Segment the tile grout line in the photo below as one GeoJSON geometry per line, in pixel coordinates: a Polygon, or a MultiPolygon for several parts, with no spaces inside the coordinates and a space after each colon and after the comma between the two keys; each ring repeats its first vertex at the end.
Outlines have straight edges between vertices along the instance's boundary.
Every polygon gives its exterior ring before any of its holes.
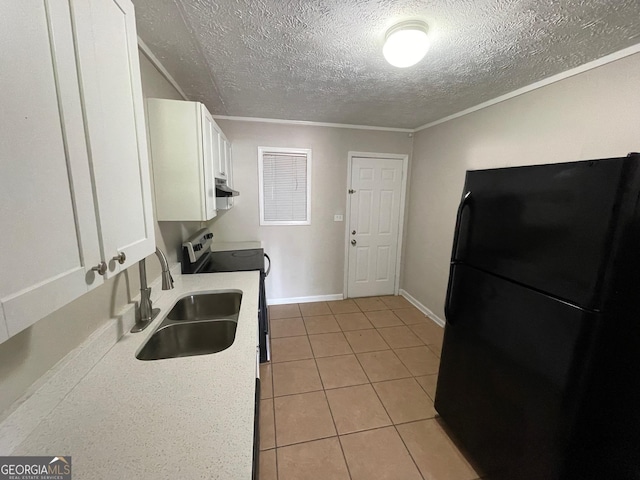
{"type": "MultiPolygon", "coordinates": [[[[404,439],[398,430],[396,424],[392,418],[374,386],[374,382],[371,382],[372,390],[373,388],[375,394],[390,420],[393,427],[396,433],[401,440],[415,467],[418,473],[423,480],[425,480],[425,478],[417,464],[415,459],[412,454],[405,442],[404,439]]],[[[401,358],[397,355],[393,349],[391,350],[401,362],[409,372],[412,376],[411,377],[420,387],[424,392],[424,390],[420,384],[415,378],[415,376],[404,363],[401,358]]],[[[356,358],[359,363],[365,374],[369,378],[357,355],[356,354],[356,358]]],[[[430,396],[429,396],[425,390],[425,395],[431,400],[430,396]]],[[[415,420],[416,421],[422,421],[425,419],[415,420]]],[[[411,422],[404,422],[407,423],[413,423],[411,422]]]]}
{"type": "MultiPolygon", "coordinates": [[[[372,381],[371,383],[372,388],[375,394],[390,420],[393,427],[404,446],[412,461],[420,477],[424,480],[424,477],[411,453],[399,431],[398,430],[396,425],[379,395],[372,381]]],[[[405,366],[411,375],[413,374],[406,365],[405,366]]],[[[404,362],[396,355],[404,366],[404,362]]],[[[415,382],[420,385],[414,377],[412,376],[415,382]]],[[[360,359],[356,356],[356,357],[360,364],[360,359]]],[[[430,398],[426,392],[425,393],[429,399],[430,398]]],[[[361,368],[365,369],[361,364],[361,368]]]]}
{"type": "MultiPolygon", "coordinates": [[[[312,348],[313,357],[323,389],[323,392],[325,396],[332,420],[336,433],[345,464],[349,478],[352,480],[351,472],[349,466],[341,439],[341,436],[339,432],[337,427],[332,409],[327,397],[327,390],[320,374],[319,369],[317,362],[317,358],[312,348]]],[[[332,312],[335,321],[337,322],[343,336],[353,352],[344,355],[353,355],[360,366],[360,367],[365,374],[365,377],[370,380],[368,376],[362,367],[357,356],[355,351],[353,351],[353,346],[349,342],[345,335],[342,327],[335,317],[336,314],[330,309],[332,312]]],[[[361,310],[359,305],[355,302],[357,308],[360,309],[360,313],[362,313],[366,316],[361,310]]],[[[373,387],[369,380],[369,384],[373,390],[373,387]]],[[[311,345],[310,338],[308,340],[311,345]]],[[[304,322],[304,316],[303,318],[303,324],[304,322]]],[[[336,356],[341,356],[339,355],[333,355],[336,356]]],[[[328,358],[326,357],[320,357],[323,358],[328,358]]],[[[352,313],[357,313],[356,311],[352,313]]],[[[306,330],[306,324],[305,327],[306,330]]]]}
{"type": "MultiPolygon", "coordinates": [[[[313,358],[323,390],[323,391],[334,427],[338,440],[348,474],[350,480],[352,480],[351,474],[344,450],[342,444],[340,440],[340,435],[338,431],[333,412],[326,393],[326,389],[324,385],[324,382],[320,373],[319,368],[317,363],[317,359],[314,354],[313,358]]],[[[326,358],[325,356],[321,358],[326,358]]]]}
{"type": "MultiPolygon", "coordinates": [[[[351,353],[334,355],[328,355],[320,358],[329,358],[333,357],[353,355],[368,380],[368,383],[359,385],[370,385],[388,417],[391,422],[391,425],[362,430],[357,432],[351,432],[345,435],[355,434],[357,433],[385,428],[392,426],[403,443],[403,444],[418,472],[421,478],[425,478],[418,467],[416,462],[397,428],[396,424],[392,419],[386,407],[382,401],[375,388],[371,379],[364,368],[358,356],[358,353],[355,352],[351,344],[346,337],[345,333],[338,321],[340,332],[328,332],[331,333],[342,333],[342,335],[352,351],[351,353]]],[[[306,336],[308,342],[311,348],[312,358],[314,362],[316,369],[322,388],[323,393],[328,406],[334,427],[349,476],[351,478],[351,474],[342,443],[341,438],[342,436],[338,431],[330,404],[328,403],[327,390],[335,390],[333,389],[327,389],[320,374],[316,355],[311,344],[308,331],[304,319],[323,315],[314,315],[306,317],[302,314],[299,304],[297,304],[299,310],[301,314],[299,317],[288,317],[291,318],[299,318],[302,320],[306,335],[296,335],[289,337],[277,337],[280,338],[289,338],[306,336]]],[[[428,398],[431,399],[430,396],[423,386],[417,381],[416,377],[413,373],[397,354],[394,348],[390,346],[388,342],[382,336],[378,330],[386,327],[377,327],[370,321],[372,328],[349,330],[346,331],[357,331],[374,329],[378,335],[382,338],[384,344],[390,348],[383,350],[375,350],[372,352],[360,352],[361,354],[366,353],[374,353],[378,351],[391,351],[407,369],[411,378],[417,383],[428,398]]],[[[300,393],[284,395],[280,397],[275,397],[275,380],[272,369],[272,387],[273,397],[272,399],[274,407],[273,411],[274,419],[274,430],[276,457],[276,474],[279,479],[279,473],[277,469],[277,452],[278,448],[282,448],[277,445],[277,440],[275,414],[275,399],[295,395],[299,395],[300,393]]],[[[402,318],[398,317],[401,322],[424,344],[420,346],[426,346],[433,354],[437,356],[436,354],[422,338],[420,338],[410,326],[418,324],[407,324],[402,318]]],[[[431,416],[431,418],[414,420],[397,424],[402,425],[419,422],[436,418],[431,416]]],[[[317,439],[294,443],[286,446],[302,444],[333,437],[323,437],[317,439]]],[[[392,309],[383,301],[383,303],[387,308],[379,310],[371,310],[367,312],[382,311],[391,311],[391,313],[395,315],[392,309]]],[[[359,310],[359,312],[345,312],[348,313],[361,313],[365,315],[366,318],[366,312],[364,312],[356,302],[354,302],[359,310]]],[[[298,359],[276,363],[287,363],[304,360],[309,360],[307,359],[298,359]]],[[[335,313],[330,309],[335,321],[337,322],[336,315],[340,315],[335,313]]],[[[335,389],[352,387],[355,385],[350,385],[345,387],[336,387],[335,389]]],[[[321,391],[319,390],[314,390],[313,392],[321,391]]],[[[395,326],[386,326],[390,328],[395,326]]],[[[305,393],[313,393],[311,392],[302,392],[305,393]]]]}
{"type": "Polygon", "coordinates": [[[406,444],[404,439],[398,430],[396,425],[394,424],[393,426],[397,434],[401,440],[414,464],[417,470],[419,475],[421,476],[423,480],[425,480],[425,478],[417,464],[417,463],[410,450],[406,444]]]}
{"type": "Polygon", "coordinates": [[[269,400],[271,400],[272,404],[273,425],[274,435],[274,448],[276,456],[276,478],[278,475],[278,468],[277,453],[277,449],[278,445],[277,440],[275,412],[275,398],[273,398],[269,400]]]}
{"type": "MultiPolygon", "coordinates": [[[[396,427],[395,423],[381,398],[380,397],[372,382],[371,381],[371,386],[375,394],[386,413],[388,417],[391,422],[391,426],[393,427],[397,434],[400,438],[415,467],[416,467],[418,473],[421,477],[424,480],[422,473],[418,467],[416,462],[407,446],[399,432],[396,427]]],[[[359,363],[361,361],[356,357],[359,363]]],[[[361,368],[364,370],[361,364],[361,368]]],[[[387,426],[380,428],[386,428],[387,426]]]]}
{"type": "MultiPolygon", "coordinates": [[[[393,424],[364,429],[346,433],[320,437],[311,440],[307,440],[290,443],[277,447],[270,448],[265,450],[261,450],[261,452],[266,452],[292,446],[296,446],[336,437],[341,437],[353,435],[361,433],[384,429],[387,428],[395,427],[396,425],[392,423],[393,424]]],[[[397,425],[400,426],[410,425],[410,424],[428,421],[435,421],[437,417],[429,417],[431,418],[426,418],[399,423],[397,425]]]]}
{"type": "MultiPolygon", "coordinates": [[[[423,342],[424,341],[415,335],[415,334],[410,328],[409,330],[412,335],[416,337],[421,343],[421,345],[417,345],[406,347],[394,347],[396,348],[411,348],[417,346],[428,346],[427,344],[423,342]]],[[[397,326],[395,327],[383,327],[379,329],[377,327],[376,330],[383,330],[393,328],[397,328],[401,326],[397,326]]],[[[384,339],[383,335],[378,332],[380,336],[384,339]]],[[[393,346],[389,345],[391,349],[395,349],[394,348],[393,346]]]]}
{"type": "MultiPolygon", "coordinates": [[[[407,445],[404,439],[397,428],[398,425],[404,425],[424,421],[430,419],[420,419],[407,422],[397,423],[392,420],[392,424],[398,436],[401,440],[405,448],[422,479],[425,480],[425,478],[417,464],[416,460],[407,445]]],[[[417,383],[420,388],[431,401],[433,401],[430,396],[417,380],[415,375],[396,353],[392,347],[392,351],[409,372],[411,374],[411,378],[417,383]]],[[[424,346],[428,346],[421,338],[416,335],[409,325],[405,324],[406,327],[422,342],[424,346]]],[[[386,408],[372,382],[372,386],[382,405],[386,408]]],[[[435,416],[430,418],[431,419],[435,419],[435,416]]],[[[400,319],[403,322],[404,324],[404,320],[400,319]]]]}
{"type": "MultiPolygon", "coordinates": [[[[323,394],[328,407],[334,428],[340,447],[343,457],[344,462],[347,469],[347,472],[350,480],[352,480],[351,474],[349,468],[339,435],[338,431],[332,411],[326,395],[326,390],[324,387],[324,383],[320,374],[315,353],[311,344],[311,343],[304,319],[304,316],[302,316],[303,327],[305,328],[306,336],[311,349],[312,356],[321,385],[323,394]]],[[[272,389],[274,397],[274,436],[276,435],[275,420],[275,384],[273,384],[272,389]]],[[[276,474],[279,479],[279,473],[277,469],[277,436],[276,439],[276,474]]],[[[350,345],[344,336],[344,332],[340,329],[343,336],[348,345],[350,345]]],[[[272,370],[272,384],[274,381],[274,376],[272,370]]],[[[304,442],[299,443],[308,443],[309,441],[304,442]]],[[[324,437],[327,438],[333,438],[331,437],[324,437]]],[[[326,356],[321,358],[327,358],[326,356]]],[[[314,440],[320,440],[319,438],[314,440]]],[[[353,352],[351,354],[355,355],[353,352]]],[[[335,315],[334,318],[335,321],[335,315]]]]}
{"type": "MultiPolygon", "coordinates": [[[[408,378],[413,378],[422,390],[432,402],[436,401],[431,396],[424,386],[417,380],[418,377],[433,376],[437,376],[439,373],[420,375],[416,375],[411,372],[408,367],[397,354],[394,348],[391,348],[391,350],[394,354],[400,361],[405,367],[411,376],[394,379],[382,380],[375,382],[372,381],[371,383],[380,383],[388,381],[401,380],[408,378]]],[[[418,348],[416,347],[402,347],[399,349],[408,348],[418,348]]],[[[427,343],[420,346],[424,346],[429,347],[427,343]]],[[[404,424],[412,422],[404,422],[398,424],[404,424]]],[[[440,359],[439,355],[438,357],[439,361],[440,359]]],[[[430,351],[434,352],[429,348],[430,351]]],[[[430,418],[435,418],[434,416],[430,418]]]]}
{"type": "Polygon", "coordinates": [[[436,355],[440,360],[441,355],[440,355],[435,351],[431,348],[431,345],[436,345],[434,344],[426,344],[426,345],[429,349],[430,350],[431,350],[434,355],[436,355]]]}
{"type": "MultiPolygon", "coordinates": [[[[374,386],[374,381],[373,383],[370,379],[370,384],[373,391],[376,396],[376,397],[382,406],[390,421],[391,421],[391,425],[395,425],[392,418],[383,402],[374,386]]],[[[366,371],[360,361],[356,354],[356,359],[367,376],[369,378],[367,374],[366,373],[366,371]]],[[[380,428],[384,428],[386,427],[382,427],[380,428]]]]}
{"type": "MultiPolygon", "coordinates": [[[[279,480],[278,460],[277,450],[278,446],[277,439],[277,433],[275,411],[275,389],[274,380],[273,361],[269,362],[271,370],[271,388],[273,407],[274,443],[274,447],[276,475],[276,480],[279,480]]],[[[274,350],[270,349],[271,353],[274,350]]],[[[268,339],[271,341],[271,338],[268,339]]]]}
{"type": "MultiPolygon", "coordinates": [[[[417,377],[413,377],[417,380],[416,381],[425,393],[431,400],[433,402],[435,402],[435,398],[431,398],[431,395],[427,392],[425,388],[417,379],[417,377]]],[[[429,376],[436,376],[439,374],[435,373],[437,374],[420,375],[420,377],[429,376]]]]}

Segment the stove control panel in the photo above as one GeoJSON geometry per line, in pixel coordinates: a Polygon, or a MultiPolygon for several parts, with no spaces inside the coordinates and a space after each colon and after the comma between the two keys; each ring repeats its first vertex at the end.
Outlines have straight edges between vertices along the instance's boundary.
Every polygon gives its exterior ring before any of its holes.
{"type": "Polygon", "coordinates": [[[183,255],[183,262],[187,261],[191,263],[195,263],[206,253],[210,251],[210,247],[213,239],[213,235],[206,227],[197,232],[182,244],[185,255],[183,255]]]}

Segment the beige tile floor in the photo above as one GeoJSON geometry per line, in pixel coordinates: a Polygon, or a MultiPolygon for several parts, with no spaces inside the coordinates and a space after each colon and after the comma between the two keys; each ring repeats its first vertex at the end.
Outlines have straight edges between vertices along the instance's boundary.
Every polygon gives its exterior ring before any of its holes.
{"type": "Polygon", "coordinates": [[[443,333],[443,329],[401,297],[389,296],[338,301],[270,306],[272,362],[261,366],[260,480],[412,480],[475,480],[479,476],[444,430],[433,406],[443,333]]]}

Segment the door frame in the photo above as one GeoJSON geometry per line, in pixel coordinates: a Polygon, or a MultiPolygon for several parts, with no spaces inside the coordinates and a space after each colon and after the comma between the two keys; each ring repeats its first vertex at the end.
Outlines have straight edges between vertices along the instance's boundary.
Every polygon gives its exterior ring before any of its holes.
{"type": "Polygon", "coordinates": [[[402,178],[401,187],[400,210],[398,230],[395,276],[394,285],[394,294],[398,296],[400,288],[401,259],[403,240],[406,198],[408,179],[408,172],[409,154],[404,154],[382,153],[368,152],[348,151],[348,164],[346,192],[345,233],[344,252],[345,250],[344,263],[343,298],[348,298],[349,252],[350,225],[351,207],[351,196],[348,192],[352,179],[352,165],[354,157],[374,159],[395,159],[402,160],[402,178]]]}

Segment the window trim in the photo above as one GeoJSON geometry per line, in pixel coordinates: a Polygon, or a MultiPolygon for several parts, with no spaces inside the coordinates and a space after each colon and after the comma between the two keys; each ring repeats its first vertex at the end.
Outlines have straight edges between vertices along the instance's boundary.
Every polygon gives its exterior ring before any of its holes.
{"type": "Polygon", "coordinates": [[[270,147],[258,146],[258,153],[259,204],[260,226],[280,226],[311,225],[311,184],[312,162],[312,150],[303,148],[270,147]],[[306,188],[307,197],[306,202],[306,221],[268,221],[264,219],[264,174],[263,170],[264,166],[263,156],[266,154],[281,154],[285,155],[290,154],[302,155],[306,156],[306,179],[307,183],[306,188]]]}

